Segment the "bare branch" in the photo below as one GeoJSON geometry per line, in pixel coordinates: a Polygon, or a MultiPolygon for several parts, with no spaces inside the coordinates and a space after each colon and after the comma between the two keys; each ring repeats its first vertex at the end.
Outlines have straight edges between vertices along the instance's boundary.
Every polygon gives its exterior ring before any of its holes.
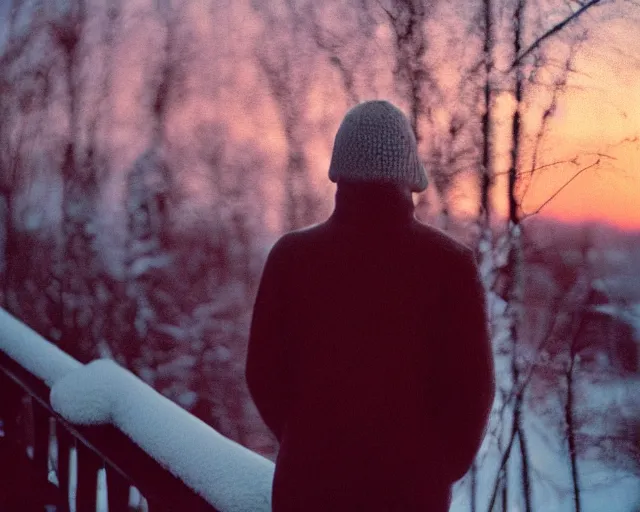
{"type": "Polygon", "coordinates": [[[491,496],[487,510],[493,510],[498,495],[500,480],[500,473],[505,470],[506,464],[509,459],[515,438],[518,432],[517,428],[513,428],[511,432],[509,440],[507,445],[503,453],[498,470],[496,476],[491,496]]]}
{"type": "Polygon", "coordinates": [[[392,13],[391,11],[384,6],[380,0],[376,0],[376,2],[380,8],[387,16],[392,22],[395,22],[397,18],[397,15],[392,13]]]}
{"type": "MultiPolygon", "coordinates": [[[[535,136],[534,148],[531,165],[531,171],[530,176],[533,176],[533,172],[537,166],[543,140],[548,128],[550,122],[556,111],[559,101],[559,97],[565,90],[569,76],[574,67],[573,63],[576,55],[581,45],[586,39],[586,31],[571,45],[569,53],[564,63],[561,76],[555,81],[550,101],[543,113],[540,125],[535,136]]],[[[525,198],[532,182],[530,178],[525,184],[520,198],[521,204],[524,203],[525,198]]],[[[536,61],[540,60],[537,56],[536,61]]]]}
{"type": "MultiPolygon", "coordinates": [[[[341,54],[340,50],[349,46],[350,41],[347,39],[352,36],[368,39],[367,33],[367,27],[363,26],[368,21],[360,21],[357,28],[350,32],[348,36],[343,35],[341,36],[327,28],[322,26],[320,22],[323,16],[316,11],[319,4],[310,4],[305,13],[304,20],[309,25],[310,31],[310,36],[318,48],[327,53],[329,62],[339,72],[344,90],[349,100],[350,104],[356,104],[361,100],[355,87],[357,72],[357,64],[362,59],[366,45],[359,45],[356,59],[348,59],[352,62],[345,61],[345,56],[341,54]]],[[[369,20],[371,24],[374,21],[369,20]]]]}
{"type": "Polygon", "coordinates": [[[546,200],[533,212],[524,215],[524,219],[538,213],[556,197],[572,182],[580,175],[584,172],[600,164],[600,157],[597,161],[590,165],[579,170],[565,183],[557,190],[546,200]]]}
{"type": "Polygon", "coordinates": [[[555,25],[539,37],[525,50],[518,55],[512,63],[509,69],[510,72],[521,63],[524,58],[525,58],[535,50],[547,39],[562,30],[568,24],[577,19],[589,9],[602,1],[600,0],[590,0],[590,1],[559,23],[555,25]]]}
{"type": "MultiPolygon", "coordinates": [[[[518,174],[521,175],[533,174],[533,173],[559,165],[565,164],[569,164],[569,163],[577,165],[577,157],[573,157],[575,158],[564,160],[560,160],[541,165],[533,169],[525,171],[519,171],[518,174]]],[[[499,173],[495,173],[495,176],[504,176],[508,174],[508,171],[504,171],[499,173]]]]}

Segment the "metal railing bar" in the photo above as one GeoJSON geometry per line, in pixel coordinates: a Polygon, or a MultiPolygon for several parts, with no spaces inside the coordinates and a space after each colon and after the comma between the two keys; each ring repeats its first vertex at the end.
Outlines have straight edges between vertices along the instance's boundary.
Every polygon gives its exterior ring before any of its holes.
{"type": "Polygon", "coordinates": [[[215,508],[186,484],[143,450],[113,425],[85,426],[81,430],[69,423],[50,406],[48,401],[49,387],[42,381],[14,361],[8,356],[0,351],[0,370],[18,386],[24,390],[40,407],[44,408],[55,421],[85,447],[93,452],[124,479],[140,490],[143,496],[151,502],[166,503],[169,507],[171,502],[180,503],[181,499],[189,503],[192,510],[200,510],[215,511],[215,508]],[[130,450],[135,451],[135,456],[120,449],[118,453],[126,459],[132,466],[139,466],[139,475],[135,477],[101,448],[101,444],[110,446],[127,445],[130,450]],[[153,470],[163,482],[159,482],[161,489],[166,484],[176,487],[175,491],[180,494],[169,499],[158,490],[158,482],[150,482],[148,473],[149,469],[153,470]]]}

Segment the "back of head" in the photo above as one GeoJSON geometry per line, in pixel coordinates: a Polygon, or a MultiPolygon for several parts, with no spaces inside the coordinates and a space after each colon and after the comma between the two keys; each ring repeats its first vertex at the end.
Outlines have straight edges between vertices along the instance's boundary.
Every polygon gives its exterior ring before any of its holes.
{"type": "Polygon", "coordinates": [[[418,157],[416,140],[408,119],[398,108],[386,101],[376,100],[361,103],[347,112],[336,134],[328,177],[334,182],[371,183],[388,183],[403,187],[408,186],[412,192],[420,192],[426,189],[427,185],[426,173],[418,157]]]}

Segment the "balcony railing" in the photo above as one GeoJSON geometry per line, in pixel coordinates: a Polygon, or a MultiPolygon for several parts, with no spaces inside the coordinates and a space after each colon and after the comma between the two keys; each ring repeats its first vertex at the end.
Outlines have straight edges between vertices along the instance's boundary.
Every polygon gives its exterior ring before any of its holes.
{"type": "Polygon", "coordinates": [[[0,417],[2,424],[0,443],[0,510],[47,510],[85,512],[98,510],[121,511],[139,510],[160,511],[270,511],[270,485],[274,468],[271,462],[225,438],[199,420],[158,394],[127,371],[110,362],[100,361],[83,366],[0,309],[0,417]]]}

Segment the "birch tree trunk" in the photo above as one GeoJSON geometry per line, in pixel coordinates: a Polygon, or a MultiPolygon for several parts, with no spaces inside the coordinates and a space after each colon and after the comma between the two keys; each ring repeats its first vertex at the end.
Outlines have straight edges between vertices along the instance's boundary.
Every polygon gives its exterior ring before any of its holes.
{"type": "MultiPolygon", "coordinates": [[[[513,433],[518,439],[522,456],[522,489],[525,512],[531,512],[531,498],[528,465],[526,442],[523,432],[522,414],[524,391],[520,389],[521,371],[520,366],[519,341],[522,316],[524,276],[523,241],[519,202],[517,194],[522,145],[522,118],[524,79],[522,64],[515,67],[514,88],[514,99],[515,105],[511,125],[511,147],[508,174],[507,200],[508,204],[508,221],[507,234],[509,238],[506,272],[508,286],[506,291],[507,301],[507,318],[509,337],[511,344],[511,384],[515,392],[513,410],[513,433]]],[[[518,56],[521,52],[526,10],[526,0],[517,0],[513,16],[514,35],[513,40],[513,55],[518,56]]]]}

